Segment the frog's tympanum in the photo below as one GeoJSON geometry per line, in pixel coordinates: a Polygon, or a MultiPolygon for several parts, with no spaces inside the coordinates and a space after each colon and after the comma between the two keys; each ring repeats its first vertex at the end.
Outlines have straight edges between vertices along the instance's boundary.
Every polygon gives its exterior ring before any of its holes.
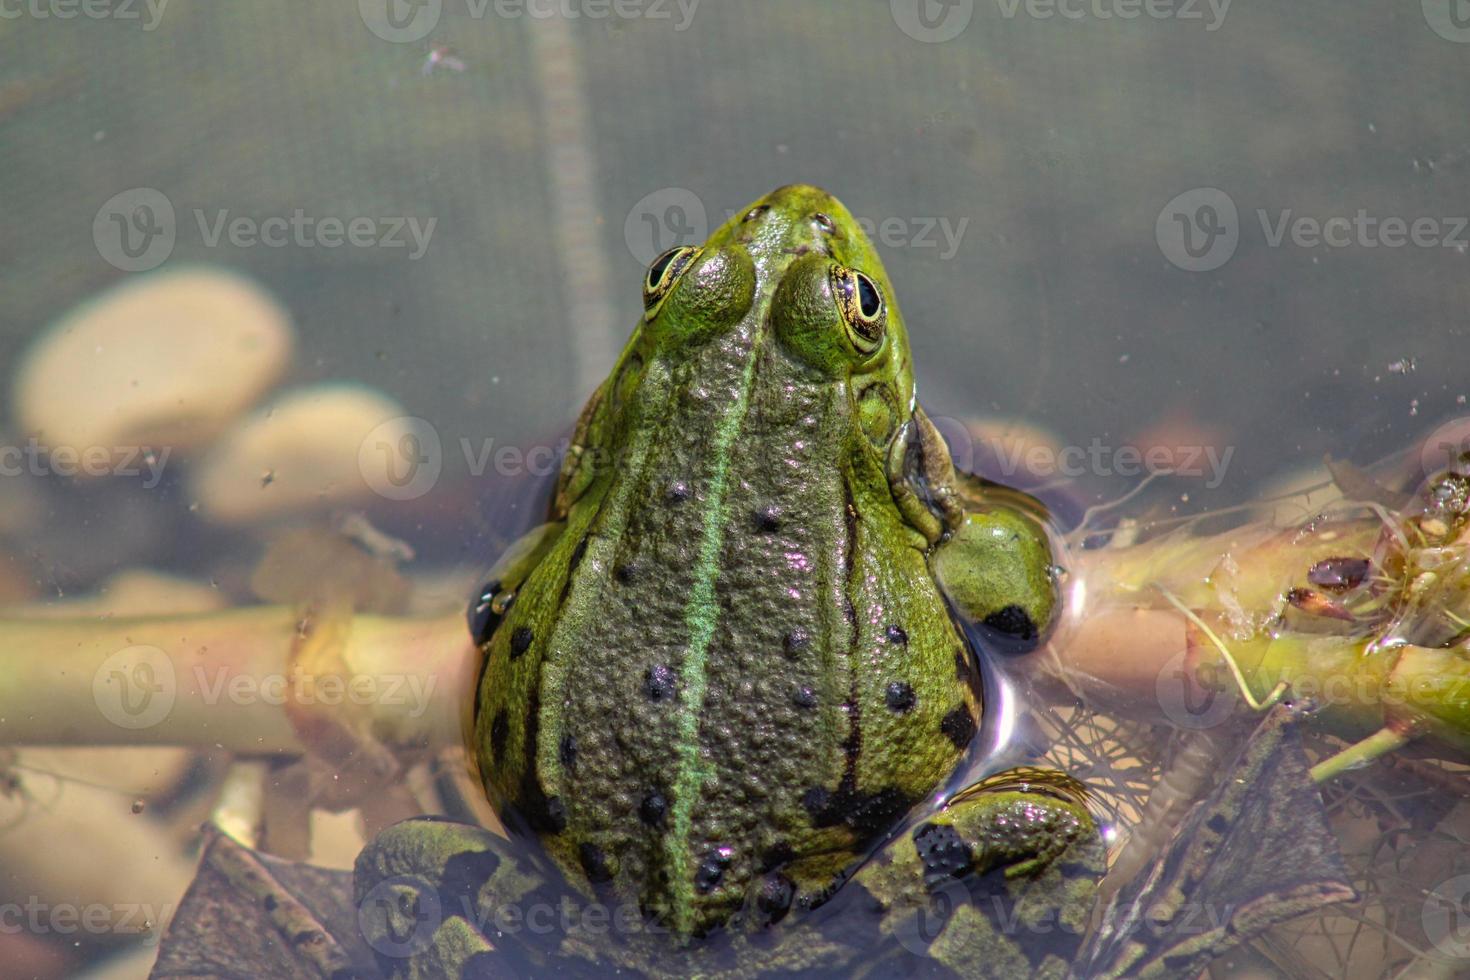
{"type": "Polygon", "coordinates": [[[1082,929],[1103,855],[1081,786],[1059,773],[1028,769],[999,774],[943,799],[976,731],[983,707],[970,633],[1025,647],[1044,637],[1057,605],[1049,541],[1018,495],[955,472],[944,441],[916,403],[906,328],[875,250],[843,205],[819,189],[789,185],[734,216],[701,247],[677,247],[654,260],[643,280],[644,314],[611,374],[581,413],[546,524],[510,550],[493,574],[481,639],[485,664],[475,707],[472,750],[488,793],[521,841],[431,818],[390,827],[361,854],[356,871],[361,926],[388,974],[407,977],[602,974],[747,977],[801,971],[837,975],[1062,976],[1082,929]]]}

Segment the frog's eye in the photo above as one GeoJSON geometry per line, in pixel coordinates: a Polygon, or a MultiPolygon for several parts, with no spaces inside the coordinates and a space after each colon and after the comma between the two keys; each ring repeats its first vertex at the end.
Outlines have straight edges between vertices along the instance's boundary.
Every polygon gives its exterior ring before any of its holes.
{"type": "Polygon", "coordinates": [[[645,309],[650,317],[655,312],[658,306],[671,290],[682,274],[694,261],[702,249],[695,247],[684,246],[671,249],[658,256],[648,268],[643,285],[643,294],[645,309]]]}
{"type": "Polygon", "coordinates": [[[832,286],[844,324],[855,349],[864,354],[871,354],[881,345],[886,329],[886,307],[881,290],[871,278],[860,272],[839,265],[832,268],[832,286]]]}

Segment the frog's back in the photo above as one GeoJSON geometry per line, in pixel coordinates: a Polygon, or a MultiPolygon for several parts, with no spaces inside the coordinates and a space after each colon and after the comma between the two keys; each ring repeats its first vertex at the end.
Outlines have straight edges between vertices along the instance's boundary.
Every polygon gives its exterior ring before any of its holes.
{"type": "Polygon", "coordinates": [[[589,411],[594,474],[565,511],[565,530],[529,576],[490,644],[477,725],[487,785],[531,826],[566,869],[637,904],[682,935],[701,932],[724,921],[755,894],[760,916],[779,917],[793,900],[818,899],[855,857],[952,771],[974,731],[979,701],[967,654],[927,569],[923,541],[903,522],[890,490],[884,457],[910,406],[905,346],[894,342],[892,371],[838,379],[783,343],[767,314],[778,276],[758,281],[740,319],[672,348],[636,335],[589,411]]]}

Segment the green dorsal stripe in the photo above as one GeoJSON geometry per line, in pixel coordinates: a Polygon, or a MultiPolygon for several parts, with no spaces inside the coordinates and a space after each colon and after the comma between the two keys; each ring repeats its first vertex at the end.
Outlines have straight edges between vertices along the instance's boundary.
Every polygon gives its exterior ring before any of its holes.
{"type": "Polygon", "coordinates": [[[745,363],[738,398],[716,429],[712,454],[715,461],[707,487],[705,518],[690,598],[684,613],[689,642],[681,669],[678,726],[678,757],[674,783],[671,829],[665,838],[665,853],[675,898],[675,930],[686,935],[693,929],[693,876],[687,871],[692,860],[690,837],[693,809],[707,773],[699,761],[700,716],[707,684],[707,658],[718,620],[715,588],[724,533],[731,451],[747,413],[759,344],[758,337],[745,363]]]}

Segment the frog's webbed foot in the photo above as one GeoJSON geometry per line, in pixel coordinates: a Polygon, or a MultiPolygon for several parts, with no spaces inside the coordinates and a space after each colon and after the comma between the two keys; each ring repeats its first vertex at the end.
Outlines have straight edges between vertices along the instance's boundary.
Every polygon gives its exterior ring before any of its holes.
{"type": "Polygon", "coordinates": [[[519,959],[508,945],[496,951],[488,937],[501,928],[497,913],[522,901],[542,883],[538,876],[524,872],[510,842],[484,829],[433,818],[408,819],[385,830],[366,846],[356,861],[354,889],[360,931],[375,955],[383,976],[401,980],[454,977],[505,976],[519,959]]]}
{"type": "Polygon", "coordinates": [[[854,879],[882,909],[881,929],[910,953],[931,958],[962,977],[1063,977],[1086,929],[1096,885],[1106,869],[1105,848],[1085,803],[1085,790],[1067,775],[1045,769],[1017,769],[995,775],[959,793],[950,805],[913,828],[858,872],[854,879]]]}

